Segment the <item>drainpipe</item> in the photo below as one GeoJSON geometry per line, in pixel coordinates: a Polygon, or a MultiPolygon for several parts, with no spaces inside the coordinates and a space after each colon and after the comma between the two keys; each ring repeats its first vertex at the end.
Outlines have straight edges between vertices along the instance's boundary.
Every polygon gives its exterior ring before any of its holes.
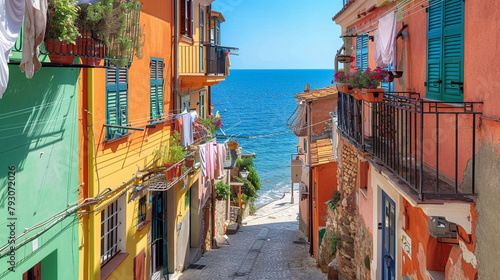
{"type": "Polygon", "coordinates": [[[179,43],[178,28],[178,0],[174,0],[174,6],[173,10],[174,16],[174,71],[173,92],[173,111],[175,115],[177,107],[178,87],[178,79],[179,75],[178,70],[178,47],[179,43]]]}
{"type": "Polygon", "coordinates": [[[312,178],[311,155],[311,149],[310,151],[312,136],[312,121],[311,110],[312,102],[308,102],[307,111],[307,115],[308,121],[307,119],[308,128],[307,143],[308,141],[307,147],[307,159],[309,167],[309,184],[308,194],[309,192],[308,199],[308,219],[309,235],[310,245],[309,252],[311,256],[313,253],[313,243],[314,241],[313,236],[312,213],[312,178]]]}
{"type": "MultiPolygon", "coordinates": [[[[95,154],[94,131],[93,127],[94,123],[93,117],[94,107],[94,86],[95,70],[90,68],[87,71],[87,88],[86,86],[87,94],[87,108],[88,112],[87,117],[87,124],[86,129],[92,131],[92,137],[88,137],[87,141],[88,163],[88,183],[86,187],[88,188],[88,197],[96,197],[95,188],[95,183],[94,171],[95,173],[94,158],[95,154]]],[[[84,234],[88,234],[88,248],[92,248],[89,251],[89,261],[88,265],[89,271],[89,279],[91,280],[98,279],[99,270],[96,271],[95,266],[97,259],[95,250],[97,241],[96,233],[97,225],[96,227],[97,220],[96,215],[88,215],[88,228],[89,232],[84,234]]],[[[91,204],[89,210],[94,210],[95,206],[91,204]]]]}

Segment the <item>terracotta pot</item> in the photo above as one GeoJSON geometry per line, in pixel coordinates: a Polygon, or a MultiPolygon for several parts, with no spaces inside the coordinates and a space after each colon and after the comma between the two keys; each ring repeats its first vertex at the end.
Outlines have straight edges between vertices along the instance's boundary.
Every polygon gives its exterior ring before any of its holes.
{"type": "Polygon", "coordinates": [[[176,165],[175,167],[171,168],[174,164],[164,164],[163,166],[166,168],[165,173],[167,181],[172,181],[182,175],[182,165],[180,164],[176,165]]]}
{"type": "Polygon", "coordinates": [[[188,167],[192,167],[194,163],[195,159],[193,157],[191,158],[186,158],[185,161],[185,166],[188,167]]]}
{"type": "Polygon", "coordinates": [[[348,93],[352,93],[352,86],[348,83],[336,83],[337,88],[339,92],[348,93]]]}
{"type": "Polygon", "coordinates": [[[229,144],[228,142],[228,149],[233,150],[237,149],[239,145],[238,143],[233,144],[229,144]]]}
{"type": "Polygon", "coordinates": [[[87,37],[81,37],[77,39],[77,43],[74,49],[74,54],[80,56],[82,60],[82,64],[93,66],[99,66],[102,59],[106,54],[107,48],[103,42],[98,42],[91,38],[87,37]]]}
{"type": "Polygon", "coordinates": [[[65,41],[61,41],[52,39],[47,39],[45,42],[45,47],[49,54],[49,58],[52,63],[72,64],[75,58],[72,54],[74,48],[74,44],[69,44],[65,41]]]}
{"type": "Polygon", "coordinates": [[[361,100],[363,99],[363,95],[360,89],[356,88],[352,90],[352,96],[357,100],[361,100]]]}
{"type": "Polygon", "coordinates": [[[382,102],[385,90],[386,89],[381,88],[373,89],[367,89],[363,88],[362,91],[363,96],[363,100],[367,101],[368,102],[382,102]]]}
{"type": "Polygon", "coordinates": [[[223,198],[218,196],[216,196],[216,199],[220,201],[224,199],[223,198]]]}

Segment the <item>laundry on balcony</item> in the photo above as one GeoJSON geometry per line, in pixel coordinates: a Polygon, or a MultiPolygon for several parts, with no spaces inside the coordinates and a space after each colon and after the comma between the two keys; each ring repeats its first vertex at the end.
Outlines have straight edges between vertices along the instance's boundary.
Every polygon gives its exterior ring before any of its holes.
{"type": "Polygon", "coordinates": [[[193,115],[193,113],[184,112],[176,116],[176,130],[180,132],[181,136],[181,144],[184,148],[194,143],[193,136],[193,124],[196,119],[197,119],[197,115],[195,111],[193,115]]]}

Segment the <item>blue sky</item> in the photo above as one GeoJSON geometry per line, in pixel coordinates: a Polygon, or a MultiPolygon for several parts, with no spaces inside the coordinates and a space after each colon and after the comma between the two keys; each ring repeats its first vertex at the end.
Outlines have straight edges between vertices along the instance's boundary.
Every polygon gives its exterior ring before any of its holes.
{"type": "Polygon", "coordinates": [[[231,69],[333,69],[333,61],[335,52],[341,47],[340,28],[330,19],[341,9],[342,1],[336,0],[217,0],[212,3],[212,9],[221,12],[227,21],[221,25],[222,46],[240,47],[240,56],[231,56],[231,69]]]}

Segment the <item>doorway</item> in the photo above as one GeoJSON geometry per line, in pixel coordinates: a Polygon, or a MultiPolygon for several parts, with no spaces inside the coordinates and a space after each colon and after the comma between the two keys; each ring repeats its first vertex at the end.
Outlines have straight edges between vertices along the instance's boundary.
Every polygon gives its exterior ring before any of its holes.
{"type": "Polygon", "coordinates": [[[382,192],[382,235],[382,254],[381,258],[382,262],[382,279],[387,280],[391,280],[396,279],[395,274],[395,251],[396,242],[395,221],[395,210],[396,210],[394,201],[384,192],[382,192]]]}

